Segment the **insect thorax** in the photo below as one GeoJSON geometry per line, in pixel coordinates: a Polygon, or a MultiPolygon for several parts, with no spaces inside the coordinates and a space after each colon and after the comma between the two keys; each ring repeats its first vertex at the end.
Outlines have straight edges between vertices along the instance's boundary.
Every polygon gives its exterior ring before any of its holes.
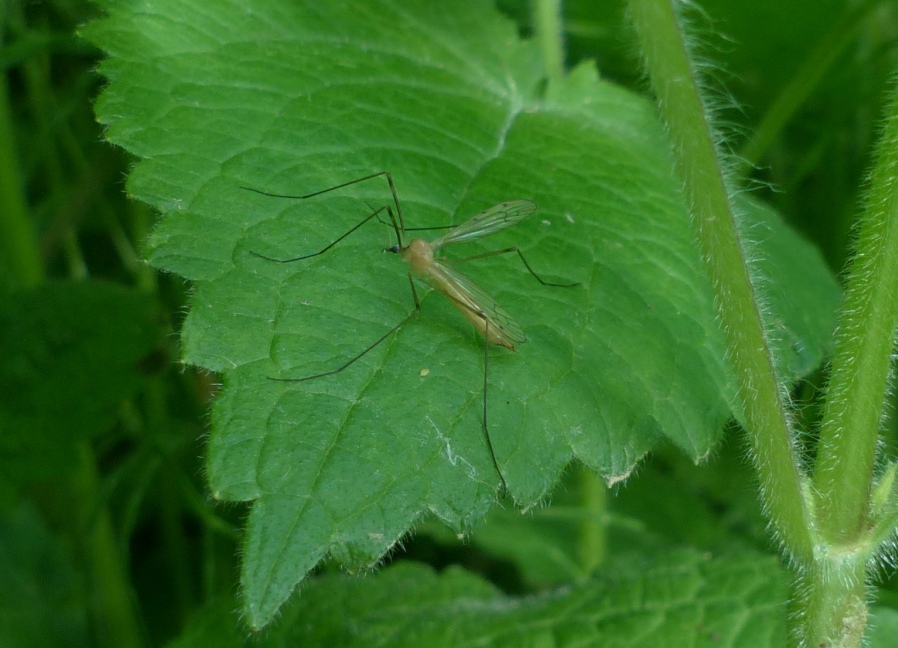
{"type": "Polygon", "coordinates": [[[417,274],[427,274],[428,270],[433,266],[434,262],[433,250],[428,242],[421,239],[413,239],[406,248],[402,249],[402,258],[411,265],[413,271],[417,274]]]}

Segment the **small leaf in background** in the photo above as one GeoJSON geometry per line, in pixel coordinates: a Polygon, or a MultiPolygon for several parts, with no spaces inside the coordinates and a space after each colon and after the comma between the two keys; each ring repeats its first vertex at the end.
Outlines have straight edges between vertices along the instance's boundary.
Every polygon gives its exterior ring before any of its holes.
{"type": "Polygon", "coordinates": [[[78,443],[101,432],[112,423],[122,401],[137,391],[147,374],[153,371],[154,356],[161,341],[156,302],[152,296],[100,281],[48,283],[32,291],[3,294],[0,304],[0,390],[7,395],[0,403],[0,474],[9,482],[23,482],[62,473],[74,467],[73,452],[78,443]]]}
{"type": "MultiPolygon", "coordinates": [[[[262,196],[240,188],[302,195],[386,169],[392,172],[408,227],[455,224],[502,200],[525,198],[539,203],[538,214],[468,253],[518,245],[538,273],[552,282],[580,282],[576,289],[553,289],[538,285],[513,258],[484,259],[464,267],[524,328],[530,340],[515,353],[491,348],[489,418],[492,443],[516,504],[529,508],[544,498],[574,456],[611,482],[622,481],[658,442],[667,438],[696,461],[709,455],[731,414],[733,388],[707,285],[659,123],[646,100],[599,79],[591,65],[580,65],[564,80],[543,85],[537,50],[489,7],[478,2],[260,3],[187,1],[140,4],[109,2],[110,15],[84,32],[110,55],[100,68],[110,83],[96,107],[110,140],[141,158],[127,184],[132,195],[158,208],[163,216],[151,240],[151,263],[195,281],[195,292],[183,333],[184,361],[222,373],[224,388],[214,407],[207,466],[211,489],[216,499],[253,502],[247,528],[242,580],[246,618],[254,629],[266,625],[305,574],[328,555],[351,570],[373,565],[428,511],[459,531],[468,530],[494,504],[499,483],[481,432],[482,343],[448,301],[425,295],[420,316],[343,373],[304,383],[280,383],[268,378],[302,377],[334,369],[394,327],[413,308],[403,265],[382,250],[393,243],[390,229],[373,221],[319,258],[279,265],[251,254],[285,258],[318,251],[391,197],[385,183],[369,182],[302,202],[262,196]]],[[[781,331],[782,364],[797,375],[816,365],[828,343],[837,289],[816,252],[764,208],[746,201],[746,226],[777,294],[769,300],[771,330],[781,331]]]]}

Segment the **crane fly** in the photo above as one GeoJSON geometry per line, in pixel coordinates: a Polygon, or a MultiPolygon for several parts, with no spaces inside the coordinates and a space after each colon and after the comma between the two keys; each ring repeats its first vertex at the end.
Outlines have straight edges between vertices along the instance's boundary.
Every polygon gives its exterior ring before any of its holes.
{"type": "MultiPolygon", "coordinates": [[[[512,226],[534,213],[538,207],[534,202],[524,199],[505,201],[485,210],[457,226],[406,228],[392,176],[386,170],[309,194],[293,195],[270,193],[247,187],[243,188],[270,197],[293,199],[307,199],[379,177],[387,179],[394,203],[374,209],[359,223],[317,252],[286,259],[279,259],[253,252],[254,256],[280,263],[291,263],[322,255],[374,218],[382,223],[381,217],[385,212],[396,235],[397,243],[383,250],[399,255],[410,267],[408,276],[415,309],[401,321],[360,353],[336,368],[325,372],[298,378],[269,378],[281,382],[302,382],[337,374],[352,365],[405,325],[420,312],[421,308],[413,277],[423,278],[450,301],[484,338],[483,429],[486,444],[494,468],[499,477],[503,493],[507,491],[507,484],[496,457],[488,430],[488,375],[489,345],[494,344],[515,351],[515,345],[527,341],[523,329],[492,297],[458,270],[437,256],[440,250],[449,245],[477,240],[512,226]],[[429,242],[417,237],[404,243],[408,231],[448,229],[446,233],[429,242]]],[[[557,287],[575,287],[578,283],[554,283],[543,280],[531,267],[521,251],[515,246],[459,259],[458,263],[509,253],[516,253],[530,274],[544,286],[557,287]]]]}

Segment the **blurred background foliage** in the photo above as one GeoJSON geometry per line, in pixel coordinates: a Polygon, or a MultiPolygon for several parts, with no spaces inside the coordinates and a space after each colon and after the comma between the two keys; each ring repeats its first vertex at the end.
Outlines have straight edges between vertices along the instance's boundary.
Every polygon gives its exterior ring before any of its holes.
{"type": "MultiPolygon", "coordinates": [[[[178,277],[159,275],[142,262],[142,246],[155,220],[149,208],[126,198],[127,155],[105,143],[91,108],[103,82],[94,71],[102,54],[76,36],[79,26],[98,14],[93,4],[76,0],[0,1],[0,573],[5,583],[21,583],[0,597],[19,620],[3,645],[129,645],[136,635],[155,645],[178,635],[190,615],[218,594],[233,594],[238,566],[237,548],[244,509],[211,505],[203,484],[203,436],[216,378],[178,364],[177,333],[190,289],[178,277]],[[21,358],[24,341],[30,334],[40,338],[41,358],[21,358]],[[23,582],[32,560],[37,565],[40,587],[23,582]]],[[[745,188],[771,204],[822,251],[834,272],[840,272],[856,214],[888,80],[898,66],[898,5],[888,1],[846,3],[844,0],[702,0],[703,13],[693,15],[726,144],[745,188]]],[[[707,465],[697,468],[672,450],[661,448],[638,475],[608,498],[608,552],[638,549],[641,545],[687,545],[716,549],[738,537],[769,550],[742,450],[733,436],[707,465]]],[[[577,503],[570,501],[576,489],[562,483],[551,507],[524,532],[515,513],[496,512],[471,542],[461,543],[436,523],[426,523],[393,559],[423,560],[436,567],[463,564],[490,577],[507,592],[523,592],[556,581],[565,570],[564,558],[552,570],[522,571],[514,555],[502,553],[501,536],[531,531],[541,523],[563,545],[568,521],[550,511],[577,503]]],[[[603,78],[645,93],[622,1],[564,3],[568,66],[593,58],[603,78]]],[[[517,22],[523,35],[532,35],[529,3],[499,0],[499,9],[517,22]]],[[[818,374],[795,389],[811,421],[818,374]]],[[[582,479],[576,469],[566,479],[582,479]]]]}

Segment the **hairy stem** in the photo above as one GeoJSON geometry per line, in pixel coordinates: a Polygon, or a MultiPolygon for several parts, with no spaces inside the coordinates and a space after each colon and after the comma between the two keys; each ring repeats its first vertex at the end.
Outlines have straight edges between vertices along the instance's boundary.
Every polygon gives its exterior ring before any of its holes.
{"type": "Polygon", "coordinates": [[[832,544],[853,543],[864,533],[870,521],[870,497],[873,484],[878,431],[885,407],[892,353],[898,319],[898,90],[894,89],[876,154],[876,161],[846,286],[823,417],[813,483],[817,492],[821,535],[832,544]]]}
{"type": "Polygon", "coordinates": [[[749,268],[715,144],[708,111],[702,99],[697,76],[681,31],[676,8],[671,0],[630,0],[630,11],[659,108],[671,139],[676,168],[682,180],[705,264],[712,282],[716,304],[725,333],[728,352],[737,380],[738,397],[760,480],[763,503],[775,530],[791,555],[802,561],[810,559],[813,553],[812,522],[803,494],[802,477],[792,443],[789,421],[750,277],[749,268]]]}

